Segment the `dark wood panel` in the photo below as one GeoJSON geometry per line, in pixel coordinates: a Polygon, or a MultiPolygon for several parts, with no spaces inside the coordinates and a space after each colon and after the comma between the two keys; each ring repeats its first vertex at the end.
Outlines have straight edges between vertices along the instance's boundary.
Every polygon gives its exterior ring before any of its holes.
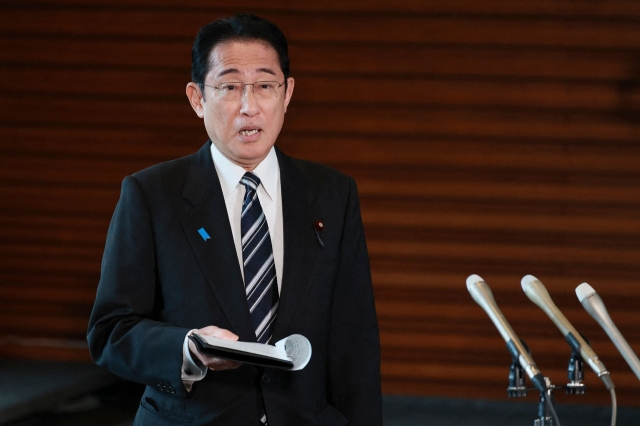
{"type": "Polygon", "coordinates": [[[49,274],[53,275],[62,276],[69,271],[87,276],[91,273],[94,279],[88,282],[94,283],[98,281],[102,255],[102,250],[96,250],[93,255],[86,255],[84,252],[82,258],[72,258],[76,253],[70,250],[64,251],[47,250],[43,252],[35,250],[20,250],[13,252],[4,249],[0,251],[5,257],[2,262],[3,266],[7,273],[13,275],[26,274],[39,276],[41,278],[34,278],[32,282],[39,283],[47,283],[48,279],[44,276],[49,274]],[[35,254],[45,257],[41,260],[36,262],[26,257],[35,254]]]}
{"type": "MultiPolygon", "coordinates": [[[[527,216],[545,218],[556,221],[562,216],[576,219],[588,227],[588,220],[599,216],[607,218],[613,223],[603,228],[604,233],[612,231],[616,228],[615,222],[620,220],[623,225],[628,219],[635,220],[637,211],[639,207],[637,203],[631,200],[622,200],[617,202],[592,200],[565,200],[529,199],[524,202],[520,202],[507,198],[501,198],[488,194],[482,198],[460,197],[455,194],[434,195],[427,197],[413,197],[410,193],[381,195],[371,194],[361,197],[361,204],[365,212],[371,211],[374,218],[376,214],[390,211],[394,207],[399,211],[407,211],[409,216],[406,225],[411,226],[417,225],[415,211],[421,211],[428,215],[437,214],[447,215],[452,214],[459,215],[463,212],[491,218],[501,214],[507,217],[523,217],[527,216]]],[[[541,225],[533,219],[532,228],[536,229],[541,225]]],[[[589,234],[598,235],[599,231],[596,227],[589,234]]],[[[446,219],[441,219],[434,224],[442,225],[446,219]]],[[[511,229],[513,225],[506,221],[507,229],[511,229]]],[[[562,230],[549,225],[549,229],[562,230]]]]}
{"type": "MultiPolygon", "coordinates": [[[[387,272],[375,264],[372,273],[378,306],[397,297],[401,300],[412,299],[428,299],[430,304],[437,304],[448,301],[461,302],[467,301],[475,309],[480,309],[473,304],[470,294],[466,294],[466,278],[475,271],[444,272],[428,271],[421,272],[410,270],[387,272]],[[420,295],[414,293],[419,291],[420,295]]],[[[620,315],[630,315],[627,323],[634,328],[629,330],[640,341],[639,331],[633,324],[633,318],[638,305],[638,295],[627,290],[636,283],[636,279],[624,278],[613,280],[582,276],[572,276],[568,277],[539,275],[557,302],[568,306],[577,300],[574,290],[578,285],[585,281],[589,282],[602,298],[611,311],[612,318],[616,321],[620,320],[620,315]]],[[[382,328],[404,333],[413,329],[426,330],[433,333],[439,330],[444,331],[454,328],[456,333],[463,334],[461,329],[466,328],[468,335],[473,336],[473,327],[479,324],[465,323],[456,328],[453,322],[411,322],[403,323],[394,319],[404,311],[391,312],[389,316],[381,316],[382,328]]],[[[528,271],[523,270],[518,273],[508,274],[492,273],[483,277],[490,286],[496,299],[502,303],[510,304],[515,299],[522,296],[520,284],[521,279],[528,271]]],[[[599,326],[594,322],[588,322],[584,324],[591,330],[597,330],[599,326]]]]}
{"type": "MultiPolygon", "coordinates": [[[[597,196],[599,187],[613,188],[627,191],[640,184],[640,173],[629,170],[619,170],[603,169],[599,170],[577,169],[568,172],[559,166],[523,169],[506,164],[509,158],[501,159],[506,165],[502,167],[480,166],[476,164],[460,165],[443,165],[438,163],[437,158],[421,163],[430,167],[401,170],[397,164],[384,163],[384,149],[377,153],[377,161],[370,164],[354,164],[354,162],[338,162],[342,170],[357,177],[364,182],[385,180],[391,183],[409,180],[432,185],[444,182],[451,184],[466,183],[471,179],[475,179],[477,195],[484,195],[483,184],[513,186],[524,185],[535,186],[540,194],[554,192],[566,188],[569,193],[575,188],[579,190],[586,188],[594,191],[593,201],[600,201],[597,196]]],[[[131,158],[127,160],[99,156],[91,157],[77,155],[70,158],[58,157],[50,158],[37,151],[30,154],[26,152],[7,152],[4,156],[4,163],[8,168],[0,171],[0,176],[14,185],[28,185],[36,183],[42,183],[48,186],[63,183],[73,186],[81,184],[84,176],[95,172],[96,177],[91,181],[94,186],[109,185],[120,180],[126,175],[149,166],[148,160],[131,158]]]]}
{"type": "Polygon", "coordinates": [[[88,349],[82,349],[51,346],[16,344],[2,344],[0,347],[0,357],[40,360],[45,359],[50,360],[71,361],[92,362],[88,349]]]}
{"type": "Polygon", "coordinates": [[[602,108],[606,111],[616,108],[620,102],[616,85],[527,82],[523,81],[512,82],[508,81],[469,81],[454,79],[449,80],[417,78],[404,78],[400,80],[385,78],[351,78],[332,77],[328,78],[307,78],[299,79],[295,94],[296,98],[308,102],[338,102],[342,99],[350,99],[354,102],[403,104],[408,105],[434,105],[453,106],[460,105],[534,107],[573,108],[602,108]],[[409,91],[413,96],[406,96],[409,91]]]}
{"type": "Polygon", "coordinates": [[[53,288],[62,287],[69,289],[83,289],[90,283],[93,285],[99,281],[99,270],[93,270],[86,273],[80,271],[74,270],[63,271],[63,273],[53,273],[36,271],[32,269],[23,269],[18,273],[18,268],[11,267],[8,265],[4,265],[0,270],[0,278],[3,288],[9,288],[12,286],[21,286],[28,287],[34,285],[42,285],[49,286],[53,288]]]}
{"type": "MultiPolygon", "coordinates": [[[[640,272],[640,267],[637,263],[640,248],[627,248],[561,245],[562,246],[506,243],[496,243],[480,241],[459,242],[444,240],[418,242],[402,240],[381,240],[371,238],[368,243],[369,253],[373,258],[386,257],[390,259],[397,258],[404,261],[429,262],[434,260],[465,263],[465,259],[470,259],[474,262],[489,265],[501,263],[519,267],[524,270],[537,262],[552,265],[556,264],[561,266],[596,269],[609,269],[640,272]]],[[[0,249],[6,263],[14,267],[41,269],[59,269],[69,267],[79,270],[89,270],[93,267],[99,268],[103,245],[98,243],[50,244],[43,245],[32,241],[22,241],[8,240],[0,249]]]]}
{"type": "MultiPolygon", "coordinates": [[[[637,52],[607,51],[582,52],[563,49],[540,49],[523,47],[519,49],[474,47],[470,48],[451,46],[409,46],[402,44],[391,46],[369,46],[353,43],[325,44],[298,42],[292,40],[289,47],[294,77],[305,77],[305,73],[311,75],[344,74],[348,75],[425,76],[514,77],[537,79],[590,79],[618,81],[627,77],[637,61],[637,52]]],[[[190,77],[190,57],[191,41],[173,42],[154,40],[137,41],[129,39],[115,40],[84,40],[76,38],[60,38],[44,36],[0,37],[0,62],[24,68],[38,64],[34,70],[62,67],[69,71],[81,66],[91,71],[96,71],[96,67],[123,70],[131,69],[185,76],[180,86],[190,77]]]]}
{"type": "Polygon", "coordinates": [[[3,313],[7,318],[21,315],[28,316],[41,317],[52,316],[52,317],[64,315],[78,319],[85,319],[86,315],[91,311],[84,303],[62,302],[54,300],[43,301],[37,304],[29,303],[24,301],[20,302],[14,301],[11,303],[2,302],[2,309],[3,313]]]}
{"type": "Polygon", "coordinates": [[[156,128],[164,128],[179,127],[187,129],[202,126],[201,122],[197,117],[187,102],[169,102],[132,100],[125,97],[121,100],[101,100],[94,97],[79,99],[73,99],[69,97],[61,97],[57,99],[48,99],[45,105],[41,99],[30,98],[4,97],[0,102],[0,111],[2,115],[0,125],[14,124],[25,125],[32,124],[66,126],[80,125],[85,127],[102,126],[110,127],[114,125],[127,128],[133,128],[145,126],[156,128]]]}
{"type": "MultiPolygon", "coordinates": [[[[404,78],[400,80],[385,78],[327,77],[303,77],[296,81],[295,99],[307,102],[333,103],[348,99],[352,102],[361,102],[374,104],[385,103],[411,105],[526,107],[578,108],[608,112],[616,109],[621,103],[618,84],[520,81],[494,81],[446,79],[404,78]],[[407,92],[413,92],[409,98],[407,92]]],[[[130,96],[134,98],[167,100],[187,102],[184,88],[190,79],[184,72],[128,71],[25,69],[16,67],[0,69],[0,91],[22,95],[30,93],[44,95],[75,95],[105,97],[114,97],[130,96]]]]}
{"type": "Polygon", "coordinates": [[[106,96],[117,97],[129,96],[150,99],[159,99],[188,102],[185,91],[186,85],[191,79],[189,73],[182,71],[167,71],[159,72],[152,70],[105,70],[87,69],[83,70],[67,69],[47,69],[16,67],[5,67],[0,69],[0,91],[18,94],[22,93],[62,95],[77,95],[102,97],[106,96]]]}
{"type": "Polygon", "coordinates": [[[34,185],[43,184],[50,187],[54,185],[64,185],[75,186],[82,183],[87,176],[92,174],[91,185],[95,187],[113,187],[114,182],[122,181],[124,177],[149,166],[148,161],[132,161],[104,160],[96,159],[92,161],[85,159],[69,159],[61,158],[45,159],[37,157],[33,158],[21,156],[16,158],[5,158],[3,162],[9,169],[0,170],[0,178],[5,182],[10,182],[17,186],[30,184],[34,185]]]}
{"type": "MultiPolygon", "coordinates": [[[[528,184],[520,182],[479,182],[409,182],[403,185],[401,189],[397,189],[399,180],[390,181],[391,176],[381,176],[375,179],[360,178],[358,186],[360,194],[367,197],[384,196],[388,194],[403,195],[416,198],[445,197],[455,194],[457,198],[467,198],[479,201],[488,198],[509,199],[523,203],[530,201],[560,202],[565,201],[584,201],[597,200],[621,203],[629,199],[635,199],[639,196],[640,188],[620,186],[620,187],[556,184],[541,185],[535,182],[528,184]]],[[[105,186],[95,183],[79,183],[73,186],[62,187],[58,185],[47,186],[22,184],[0,187],[0,194],[7,196],[7,200],[22,200],[15,208],[26,209],[40,208],[63,212],[72,211],[89,207],[89,204],[102,199],[105,204],[98,202],[101,207],[116,200],[119,193],[119,181],[105,186]],[[73,200],[77,196],[84,197],[84,201],[73,200]],[[28,195],[35,198],[31,200],[27,199],[28,195]],[[57,209],[55,204],[61,204],[57,209]]],[[[99,213],[100,207],[84,210],[99,213]]]]}
{"type": "MultiPolygon", "coordinates": [[[[505,366],[510,364],[510,355],[496,330],[493,334],[498,338],[478,336],[470,338],[461,339],[449,334],[442,335],[438,334],[414,334],[406,335],[381,332],[381,345],[386,348],[386,356],[389,360],[402,361],[419,360],[441,362],[473,362],[472,357],[476,356],[475,364],[481,366],[490,366],[497,359],[501,357],[505,360],[505,366]]],[[[571,349],[553,324],[549,322],[549,326],[554,328],[556,333],[550,338],[525,338],[540,366],[554,365],[556,360],[565,357],[568,363],[571,353],[571,349]]],[[[620,361],[624,361],[613,344],[604,340],[590,342],[603,362],[611,361],[617,367],[620,361]]]]}
{"type": "MultiPolygon", "coordinates": [[[[585,21],[546,17],[533,19],[513,17],[509,20],[490,17],[462,15],[428,16],[332,15],[328,16],[318,13],[304,16],[304,25],[300,25],[301,18],[297,13],[267,12],[261,15],[277,23],[291,40],[301,41],[336,42],[346,41],[388,43],[450,43],[454,44],[560,46],[567,47],[633,49],[640,47],[640,27],[636,21],[585,21]]],[[[47,10],[11,8],[3,12],[1,24],[4,32],[79,36],[158,37],[162,39],[181,41],[192,39],[202,23],[201,13],[179,10],[164,11],[160,10],[145,11],[117,9],[98,10],[86,9],[59,9],[54,12],[47,10]]]]}
{"type": "MultiPolygon", "coordinates": [[[[596,281],[605,283],[629,279],[627,278],[638,274],[638,269],[636,265],[625,266],[621,265],[604,265],[588,261],[572,262],[565,262],[561,259],[546,260],[538,259],[523,259],[516,262],[506,262],[500,259],[496,260],[488,258],[437,255],[428,257],[412,256],[414,257],[397,256],[393,253],[386,253],[382,254],[370,253],[372,267],[376,270],[388,273],[397,273],[409,270],[419,273],[446,273],[450,271],[461,271],[457,282],[464,282],[468,275],[475,273],[485,277],[491,277],[495,275],[517,275],[522,276],[529,273],[539,277],[556,277],[573,278],[576,282],[591,281],[596,281]]],[[[630,291],[627,286],[626,291],[630,291]]]]}
{"type": "MultiPolygon", "coordinates": [[[[430,135],[511,137],[568,138],[637,140],[639,130],[614,116],[583,112],[563,112],[550,110],[521,110],[514,108],[497,109],[476,107],[472,108],[449,108],[432,106],[423,108],[418,108],[401,105],[379,105],[309,104],[293,99],[283,131],[328,132],[386,134],[390,137],[412,135],[430,135]]],[[[38,126],[95,127],[113,128],[138,130],[147,128],[186,129],[200,128],[202,124],[186,101],[171,102],[132,100],[113,101],[92,98],[86,99],[53,98],[44,103],[40,98],[0,98],[0,110],[2,114],[0,126],[15,125],[22,127],[29,124],[38,126]]]]}
{"type": "Polygon", "coordinates": [[[491,47],[474,46],[470,47],[449,45],[445,46],[411,45],[402,44],[379,46],[368,46],[352,42],[329,44],[297,42],[293,41],[290,50],[292,65],[292,73],[299,71],[322,74],[329,73],[340,73],[364,75],[374,75],[383,74],[391,77],[395,75],[433,75],[521,77],[540,79],[548,78],[595,79],[618,79],[630,72],[637,58],[635,52],[613,51],[605,50],[584,52],[567,49],[539,48],[523,46],[516,48],[495,46],[491,47]]]}
{"type": "Polygon", "coordinates": [[[383,176],[378,179],[359,179],[358,187],[361,194],[367,195],[400,194],[418,198],[420,197],[443,196],[454,194],[458,197],[466,197],[480,199],[487,197],[510,199],[516,202],[525,202],[531,200],[560,201],[587,201],[595,199],[616,202],[621,202],[639,196],[640,187],[626,187],[612,188],[605,186],[600,187],[588,186],[574,186],[558,184],[554,185],[542,186],[534,182],[528,184],[520,182],[485,183],[481,185],[475,182],[456,182],[452,183],[442,182],[409,182],[398,188],[397,182],[390,182],[383,176]]]}
{"type": "MultiPolygon", "coordinates": [[[[529,271],[539,275],[538,271],[547,276],[553,276],[554,272],[547,272],[553,268],[576,274],[583,280],[590,281],[594,278],[606,278],[607,274],[616,273],[636,274],[640,272],[640,268],[637,264],[639,249],[617,249],[610,247],[555,246],[551,245],[541,247],[533,244],[493,244],[479,241],[475,243],[456,243],[445,240],[434,240],[422,243],[380,241],[376,239],[370,239],[368,244],[370,256],[376,260],[373,267],[394,270],[377,261],[383,258],[390,262],[395,262],[400,266],[412,267],[415,263],[431,268],[436,263],[442,270],[456,265],[467,274],[458,281],[463,282],[465,276],[475,272],[481,274],[501,272],[501,268],[506,267],[523,275],[529,271]]],[[[56,245],[45,240],[46,247],[25,241],[14,241],[4,244],[0,251],[4,258],[2,263],[14,270],[31,271],[60,271],[66,268],[84,272],[99,271],[103,245],[56,245]]]]}
{"type": "Polygon", "coordinates": [[[133,68],[156,69],[161,71],[176,70],[190,77],[191,51],[192,41],[188,40],[181,42],[169,42],[162,40],[149,40],[139,41],[127,39],[115,40],[100,40],[76,38],[58,38],[50,36],[31,36],[5,35],[0,37],[0,59],[3,63],[14,64],[47,66],[58,65],[73,67],[96,67],[101,66],[116,67],[128,69],[133,68]]]}
{"type": "Polygon", "coordinates": [[[45,212],[55,217],[62,215],[83,219],[88,218],[104,217],[109,218],[117,202],[120,192],[120,182],[113,182],[109,188],[81,188],[45,187],[38,185],[34,187],[26,186],[0,187],[0,197],[3,201],[0,208],[3,214],[9,213],[22,215],[37,214],[41,215],[45,212]],[[105,206],[111,206],[108,211],[105,206]]]}
{"type": "MultiPolygon", "coordinates": [[[[405,221],[401,215],[377,215],[373,213],[365,214],[364,221],[369,239],[377,244],[405,242],[412,243],[423,241],[456,244],[476,244],[480,242],[499,245],[541,246],[570,251],[576,248],[600,249],[616,251],[634,251],[640,248],[638,224],[629,219],[621,220],[601,218],[577,217],[575,224],[561,218],[548,217],[548,222],[534,216],[500,214],[477,216],[455,210],[429,214],[414,213],[405,221]],[[453,216],[450,220],[441,219],[442,214],[453,216]]],[[[81,219],[65,225],[65,217],[50,217],[43,211],[41,215],[6,220],[6,227],[0,229],[0,236],[8,242],[29,244],[40,242],[62,247],[66,244],[93,244],[105,238],[109,218],[96,219],[90,225],[81,219]]],[[[112,209],[111,205],[105,205],[105,209],[112,209]]]]}
{"type": "Polygon", "coordinates": [[[73,318],[67,315],[38,316],[30,315],[10,315],[2,314],[0,317],[1,326],[0,331],[3,335],[8,333],[27,334],[32,330],[40,330],[40,333],[57,337],[68,336],[74,335],[78,337],[85,336],[88,322],[86,314],[77,318],[73,318]]]}
{"type": "Polygon", "coordinates": [[[513,214],[498,212],[490,214],[479,214],[461,207],[447,211],[431,212],[420,209],[398,212],[392,205],[386,208],[368,209],[364,211],[363,218],[366,228],[373,230],[368,235],[396,235],[404,240],[423,237],[428,231],[444,233],[448,230],[460,230],[460,240],[471,239],[466,232],[474,231],[474,235],[500,238],[502,233],[517,241],[526,240],[531,232],[540,238],[529,237],[531,241],[549,243],[553,241],[572,241],[583,244],[590,237],[594,244],[601,245],[607,238],[613,241],[624,239],[635,241],[640,235],[640,225],[637,219],[632,217],[624,218],[613,216],[590,216],[584,215],[568,217],[564,215],[542,215],[533,213],[513,214]],[[577,237],[581,232],[587,235],[582,241],[577,237]],[[413,237],[406,233],[414,233],[413,237]],[[521,238],[518,232],[522,233],[521,238]]]}
{"type": "Polygon", "coordinates": [[[613,117],[583,113],[567,113],[561,114],[557,111],[520,111],[512,109],[496,111],[489,108],[462,110],[442,108],[405,108],[401,105],[391,106],[376,106],[364,105],[354,108],[340,104],[321,106],[296,104],[294,99],[288,115],[289,120],[285,125],[285,129],[314,131],[319,130],[354,133],[390,134],[406,135],[425,134],[432,135],[512,137],[541,137],[599,139],[608,138],[636,140],[638,131],[627,124],[619,122],[613,117]]]}
{"type": "Polygon", "coordinates": [[[382,179],[396,182],[406,180],[437,183],[445,181],[451,183],[466,182],[473,179],[479,185],[498,182],[512,184],[538,185],[545,187],[550,184],[571,187],[603,187],[626,188],[636,186],[640,180],[640,174],[632,171],[601,170],[593,171],[577,168],[573,170],[546,168],[487,167],[479,164],[474,167],[434,165],[426,169],[403,169],[394,165],[361,165],[343,162],[343,170],[366,180],[373,180],[382,179]]]}
{"type": "MultiPolygon", "coordinates": [[[[388,325],[401,320],[425,322],[424,330],[431,334],[448,334],[455,335],[464,328],[468,328],[485,331],[472,335],[479,338],[486,335],[499,337],[491,322],[482,309],[475,304],[467,292],[464,278],[452,282],[450,288],[431,292],[427,295],[414,291],[400,291],[394,288],[386,292],[384,288],[376,287],[376,295],[380,296],[376,304],[379,316],[384,319],[382,328],[386,330],[388,325]]],[[[539,338],[558,338],[562,340],[562,334],[542,311],[526,297],[520,286],[520,280],[512,282],[509,289],[496,287],[493,280],[485,277],[493,289],[494,296],[502,311],[515,330],[528,339],[539,338]]],[[[539,276],[545,283],[552,298],[570,321],[579,329],[593,335],[594,341],[609,341],[600,327],[584,310],[573,291],[575,284],[569,289],[562,289],[555,278],[549,279],[539,276]]],[[[632,344],[640,343],[640,333],[635,329],[634,310],[617,310],[616,306],[626,301],[615,303],[616,296],[605,297],[612,310],[620,329],[626,331],[632,344]]],[[[410,328],[403,331],[390,326],[388,328],[400,336],[415,331],[410,328]]],[[[630,301],[637,302],[637,296],[630,301]]]]}
{"type": "Polygon", "coordinates": [[[93,268],[99,268],[104,246],[100,244],[89,244],[85,245],[77,244],[63,246],[30,244],[30,245],[10,243],[5,243],[0,250],[4,261],[13,268],[20,267],[37,270],[56,269],[61,270],[66,268],[80,271],[84,270],[89,271],[93,268]]]}
{"type": "Polygon", "coordinates": [[[96,295],[95,289],[80,289],[52,288],[48,283],[44,283],[40,286],[13,286],[7,285],[0,288],[0,297],[4,302],[4,304],[10,303],[14,301],[32,303],[41,303],[45,301],[52,300],[61,303],[70,303],[79,304],[84,307],[92,305],[96,295]]]}
{"type": "MultiPolygon", "coordinates": [[[[348,2],[337,0],[328,0],[293,3],[288,0],[271,1],[267,4],[259,0],[241,0],[234,2],[234,8],[259,11],[272,10],[286,10],[294,12],[308,12],[369,13],[391,13],[395,14],[406,13],[450,14],[454,13],[465,14],[513,15],[517,16],[528,15],[574,16],[602,18],[627,18],[640,16],[640,6],[634,0],[609,0],[605,2],[595,2],[587,0],[579,0],[568,2],[560,2],[553,0],[514,0],[507,2],[499,0],[486,0],[480,3],[473,0],[457,0],[445,2],[417,0],[411,0],[400,2],[391,2],[380,0],[355,0],[348,2]]],[[[178,6],[175,0],[137,0],[134,6],[127,0],[101,0],[93,2],[91,7],[97,6],[102,8],[106,6],[134,8],[161,8],[180,9],[197,8],[199,12],[221,10],[221,7],[206,0],[183,0],[178,6]]],[[[82,0],[7,0],[4,5],[16,7],[41,7],[46,4],[55,7],[81,6],[87,8],[87,3],[82,0]]]]}
{"type": "MultiPolygon", "coordinates": [[[[287,154],[352,169],[361,174],[365,166],[424,166],[425,171],[438,167],[438,173],[463,167],[477,171],[479,166],[484,172],[491,168],[517,171],[519,175],[529,174],[529,178],[533,178],[532,170],[541,170],[535,175],[538,180],[543,175],[558,171],[564,172],[565,178],[579,174],[594,174],[601,180],[604,176],[598,173],[614,174],[636,173],[640,147],[634,140],[601,140],[533,138],[480,138],[470,135],[464,139],[415,135],[390,142],[388,135],[328,134],[318,136],[307,132],[288,131],[279,138],[278,144],[287,154]]],[[[199,148],[207,137],[204,129],[194,128],[172,131],[166,129],[120,130],[111,128],[96,130],[90,128],[22,127],[0,127],[0,151],[5,159],[28,156],[54,162],[60,159],[73,159],[91,162],[101,161],[116,162],[120,164],[145,162],[145,166],[190,154],[199,148]]]]}
{"type": "Polygon", "coordinates": [[[367,46],[359,44],[334,45],[324,46],[320,44],[291,43],[292,73],[296,70],[314,72],[378,74],[436,74],[470,76],[478,75],[499,76],[524,76],[532,78],[582,78],[617,79],[629,74],[637,60],[636,54],[605,50],[594,52],[583,52],[565,49],[505,49],[483,47],[433,46],[367,46]]]}
{"type": "Polygon", "coordinates": [[[321,162],[347,166],[357,164],[361,166],[370,165],[437,167],[440,172],[447,170],[458,170],[461,166],[485,171],[492,168],[518,169],[520,173],[529,173],[530,178],[534,177],[529,170],[544,169],[544,174],[554,170],[562,170],[568,176],[578,172],[593,173],[610,171],[615,173],[636,172],[640,147],[632,139],[625,141],[608,140],[606,144],[598,141],[539,138],[476,138],[470,135],[464,138],[433,137],[416,135],[391,139],[386,135],[346,135],[316,136],[302,133],[283,135],[278,142],[279,146],[292,156],[306,156],[321,162]],[[342,155],[336,157],[336,151],[342,155]]]}
{"type": "MultiPolygon", "coordinates": [[[[573,147],[559,143],[555,146],[518,145],[482,143],[401,141],[393,143],[346,138],[307,140],[293,136],[291,143],[285,143],[285,151],[290,154],[331,163],[334,153],[344,146],[350,148],[341,151],[351,162],[333,161],[334,165],[358,177],[366,206],[365,215],[372,224],[383,225],[385,221],[401,220],[411,226],[431,221],[435,224],[452,223],[470,220],[469,216],[478,216],[473,226],[481,226],[486,219],[489,223],[506,213],[516,216],[504,217],[504,226],[510,229],[528,213],[531,227],[547,226],[551,229],[570,227],[574,217],[577,221],[574,226],[596,226],[600,229],[610,231],[618,228],[615,221],[621,220],[620,227],[627,227],[631,233],[637,226],[635,212],[640,206],[631,199],[618,198],[615,206],[608,191],[604,190],[606,204],[597,201],[603,181],[609,181],[612,185],[626,187],[638,182],[638,175],[632,173],[637,165],[637,145],[629,144],[601,149],[580,149],[579,144],[573,147]],[[576,188],[588,197],[566,197],[522,192],[518,197],[530,204],[520,207],[499,201],[492,185],[486,187],[487,204],[468,204],[479,197],[475,196],[462,203],[457,191],[455,197],[443,191],[428,194],[429,198],[417,199],[414,195],[426,195],[425,191],[397,193],[388,184],[389,192],[371,192],[365,188],[398,172],[393,168],[400,164],[423,165],[420,173],[412,177],[438,186],[443,180],[464,182],[471,178],[488,182],[497,182],[513,188],[509,193],[517,192],[520,185],[541,185],[541,192],[561,192],[564,186],[568,195],[576,188]],[[584,169],[557,175],[556,170],[562,172],[568,160],[584,169]],[[451,205],[436,205],[436,196],[449,198],[451,205]],[[353,161],[371,165],[371,173],[367,167],[352,168],[353,161]],[[383,193],[388,197],[388,204],[377,205],[383,193]],[[546,201],[556,200],[562,204],[540,204],[537,200],[546,201]],[[537,171],[523,169],[526,165],[539,167],[537,171]],[[460,215],[461,208],[467,210],[468,216],[460,215]],[[477,166],[477,159],[482,159],[483,166],[477,166]],[[446,217],[441,216],[443,209],[448,212],[446,217]],[[568,212],[579,216],[565,217],[568,212]],[[558,180],[565,182],[557,188],[558,180]],[[496,207],[487,213],[491,204],[496,207]],[[402,206],[401,213],[394,206],[402,206]],[[550,181],[557,187],[548,187],[550,181]]],[[[179,146],[168,145],[174,136],[145,132],[135,132],[125,137],[122,131],[61,130],[57,129],[0,129],[1,139],[19,141],[18,145],[0,144],[5,164],[16,166],[0,169],[0,174],[14,185],[35,185],[41,181],[49,186],[55,183],[79,184],[81,176],[95,169],[101,171],[94,182],[111,183],[114,189],[125,175],[157,162],[177,157],[197,149],[200,142],[185,144],[178,138],[179,146]],[[45,143],[58,139],[60,143],[45,143]],[[111,147],[106,152],[103,143],[111,147]],[[66,148],[70,152],[60,157],[66,148]],[[146,156],[146,152],[158,154],[146,156]]]]}
{"type": "Polygon", "coordinates": [[[204,129],[199,127],[177,130],[150,128],[142,130],[109,128],[105,129],[83,128],[59,128],[54,125],[49,127],[15,126],[0,126],[0,150],[5,158],[30,156],[52,160],[84,158],[88,161],[117,161],[121,164],[144,161],[149,165],[187,155],[195,151],[204,144],[208,137],[204,129]]]}
{"type": "MultiPolygon", "coordinates": [[[[0,219],[3,225],[0,229],[0,238],[7,243],[16,244],[42,244],[66,246],[79,245],[85,247],[92,246],[102,248],[101,241],[106,238],[107,228],[109,224],[109,219],[84,218],[73,216],[51,217],[46,210],[43,210],[39,216],[10,215],[4,214],[0,215],[0,219]]],[[[116,206],[108,206],[113,208],[116,206]]]]}

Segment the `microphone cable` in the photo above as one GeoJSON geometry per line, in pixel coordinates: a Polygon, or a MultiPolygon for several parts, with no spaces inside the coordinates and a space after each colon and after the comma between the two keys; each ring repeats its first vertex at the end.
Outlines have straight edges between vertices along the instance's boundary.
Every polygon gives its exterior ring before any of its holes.
{"type": "Polygon", "coordinates": [[[551,401],[551,397],[550,399],[546,393],[544,398],[551,413],[557,426],[561,426],[560,422],[554,407],[551,401]]]}
{"type": "MultiPolygon", "coordinates": [[[[614,386],[610,390],[612,405],[612,409],[611,426],[616,426],[617,420],[617,399],[614,386]]],[[[551,413],[554,420],[556,426],[560,426],[560,422],[552,402],[549,396],[546,392],[544,397],[547,407],[551,413]]],[[[535,388],[529,388],[526,390],[535,390],[535,388]]]]}
{"type": "Polygon", "coordinates": [[[612,415],[611,426],[616,426],[617,414],[617,401],[616,397],[615,390],[616,389],[612,388],[610,390],[612,401],[612,415]]]}

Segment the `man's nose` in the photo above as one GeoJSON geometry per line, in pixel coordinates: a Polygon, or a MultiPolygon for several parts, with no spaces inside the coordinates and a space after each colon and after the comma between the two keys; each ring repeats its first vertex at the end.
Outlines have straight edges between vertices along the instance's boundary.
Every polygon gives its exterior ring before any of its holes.
{"type": "Polygon", "coordinates": [[[241,98],[241,113],[251,116],[257,114],[260,110],[258,102],[253,91],[253,85],[248,84],[244,86],[243,94],[241,98]]]}

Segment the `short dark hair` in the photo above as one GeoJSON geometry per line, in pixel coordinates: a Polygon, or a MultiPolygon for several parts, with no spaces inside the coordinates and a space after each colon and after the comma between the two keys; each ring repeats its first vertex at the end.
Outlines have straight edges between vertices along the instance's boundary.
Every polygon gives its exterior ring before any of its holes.
{"type": "Polygon", "coordinates": [[[221,18],[206,25],[199,30],[192,49],[192,81],[196,83],[204,90],[204,81],[210,66],[209,58],[212,51],[220,43],[236,41],[258,41],[267,43],[276,51],[281,69],[285,78],[285,86],[289,75],[289,62],[287,41],[281,30],[271,22],[251,14],[239,14],[226,18],[221,18]]]}

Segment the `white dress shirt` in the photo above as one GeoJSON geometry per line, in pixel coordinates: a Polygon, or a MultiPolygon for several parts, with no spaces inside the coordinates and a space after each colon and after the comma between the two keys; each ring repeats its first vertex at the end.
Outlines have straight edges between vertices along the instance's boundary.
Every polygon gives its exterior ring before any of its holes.
{"type": "MultiPolygon", "coordinates": [[[[252,172],[260,178],[261,183],[257,190],[258,199],[265,214],[272,244],[278,287],[278,291],[281,291],[284,253],[283,236],[282,203],[279,166],[275,149],[272,147],[268,155],[252,172]]],[[[219,151],[212,142],[211,151],[214,164],[220,183],[230,223],[239,264],[243,264],[241,241],[241,214],[245,189],[244,185],[239,182],[247,170],[232,162],[219,151]]],[[[191,330],[185,338],[183,346],[183,354],[182,379],[186,389],[190,390],[193,382],[203,379],[207,372],[207,368],[194,361],[190,354],[188,342],[188,335],[195,330],[191,330]],[[192,373],[187,375],[186,371],[192,373]]],[[[244,269],[240,268],[242,274],[244,279],[244,269]]]]}

